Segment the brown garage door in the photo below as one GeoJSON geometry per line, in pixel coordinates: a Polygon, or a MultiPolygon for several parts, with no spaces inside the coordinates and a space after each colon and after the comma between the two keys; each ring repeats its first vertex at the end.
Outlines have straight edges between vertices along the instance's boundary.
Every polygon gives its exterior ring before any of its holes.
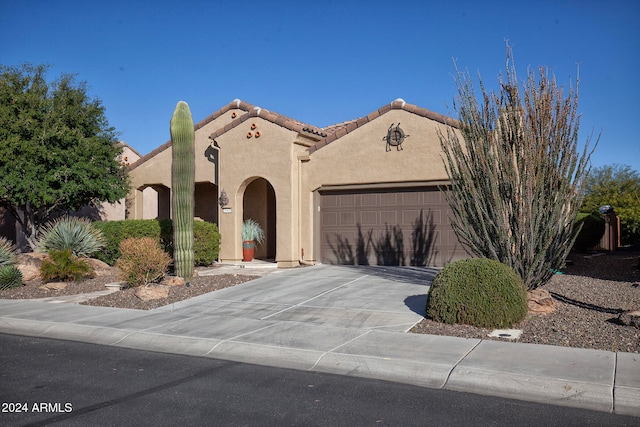
{"type": "Polygon", "coordinates": [[[321,237],[321,252],[322,262],[332,264],[441,266],[451,261],[467,257],[459,243],[450,225],[447,203],[438,187],[404,189],[355,191],[320,191],[321,237]]]}

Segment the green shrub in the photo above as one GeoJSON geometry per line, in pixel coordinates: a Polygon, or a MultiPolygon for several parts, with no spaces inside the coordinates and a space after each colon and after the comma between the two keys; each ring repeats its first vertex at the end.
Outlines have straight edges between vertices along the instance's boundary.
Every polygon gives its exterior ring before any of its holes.
{"type": "MultiPolygon", "coordinates": [[[[127,238],[138,237],[150,237],[159,241],[161,247],[171,257],[173,253],[173,228],[171,219],[161,220],[132,220],[97,222],[93,224],[104,233],[106,244],[105,248],[94,256],[110,265],[115,265],[116,261],[120,256],[119,243],[127,238]]],[[[208,266],[218,258],[220,243],[220,235],[216,224],[203,221],[194,221],[194,248],[195,266],[208,266]]]]}
{"type": "Polygon", "coordinates": [[[40,269],[41,276],[45,282],[56,280],[69,281],[77,281],[84,278],[90,278],[94,276],[94,267],[86,261],[75,256],[70,249],[57,250],[55,249],[48,252],[50,259],[43,259],[40,269]]]}
{"type": "Polygon", "coordinates": [[[5,265],[0,267],[0,290],[4,290],[22,286],[23,282],[23,277],[21,271],[12,265],[5,265]]]}
{"type": "Polygon", "coordinates": [[[103,250],[96,254],[95,257],[104,262],[113,266],[120,256],[120,243],[126,239],[136,237],[150,237],[159,240],[161,235],[161,230],[160,221],[154,220],[123,220],[119,221],[107,221],[94,223],[96,228],[102,231],[106,240],[106,244],[103,250]]]}
{"type": "Polygon", "coordinates": [[[119,268],[122,279],[131,287],[139,286],[160,281],[166,273],[171,260],[169,256],[160,246],[156,239],[149,237],[143,237],[139,238],[130,238],[123,240],[120,244],[120,249],[121,255],[115,264],[119,268]]]}
{"type": "Polygon", "coordinates": [[[4,237],[0,237],[0,267],[5,266],[11,266],[15,264],[18,252],[14,244],[4,237]]]}
{"type": "Polygon", "coordinates": [[[63,217],[49,223],[45,226],[41,236],[37,243],[37,251],[48,253],[53,250],[62,250],[69,249],[75,257],[90,257],[105,245],[105,239],[102,232],[93,226],[91,221],[87,219],[74,217],[63,217]]]}
{"type": "Polygon", "coordinates": [[[527,293],[522,279],[509,267],[496,261],[483,258],[473,258],[450,263],[439,272],[432,283],[427,297],[426,312],[427,316],[433,320],[450,324],[466,324],[486,328],[498,328],[509,327],[523,319],[527,313],[527,293]]]}
{"type": "Polygon", "coordinates": [[[574,226],[574,231],[578,227],[582,226],[577,236],[573,246],[574,249],[580,251],[585,251],[594,247],[599,243],[605,231],[605,221],[599,214],[579,213],[577,216],[574,226]]]}
{"type": "Polygon", "coordinates": [[[218,257],[220,245],[220,236],[217,225],[209,222],[201,221],[194,221],[194,261],[196,266],[210,266],[218,257]]]}

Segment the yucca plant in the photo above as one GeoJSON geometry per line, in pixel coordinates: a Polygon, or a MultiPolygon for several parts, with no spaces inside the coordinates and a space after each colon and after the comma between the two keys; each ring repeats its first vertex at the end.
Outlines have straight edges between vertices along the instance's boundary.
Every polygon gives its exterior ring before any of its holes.
{"type": "Polygon", "coordinates": [[[5,265],[0,267],[0,290],[4,290],[22,286],[23,281],[23,277],[21,271],[12,265],[5,265]]]}
{"type": "Polygon", "coordinates": [[[101,231],[94,227],[89,219],[70,217],[62,217],[46,225],[37,244],[37,250],[41,252],[49,252],[52,250],[70,250],[75,257],[89,257],[100,249],[105,246],[105,239],[101,231]]]}
{"type": "Polygon", "coordinates": [[[16,256],[18,252],[16,248],[10,241],[3,237],[0,237],[0,267],[5,266],[11,266],[15,264],[16,260],[16,256]]]}

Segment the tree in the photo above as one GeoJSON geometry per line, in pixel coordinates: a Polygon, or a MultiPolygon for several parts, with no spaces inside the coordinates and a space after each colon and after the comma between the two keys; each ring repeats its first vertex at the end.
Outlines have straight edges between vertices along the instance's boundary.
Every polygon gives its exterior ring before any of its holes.
{"type": "Polygon", "coordinates": [[[640,174],[627,165],[614,164],[592,169],[585,182],[585,196],[581,211],[587,213],[597,213],[600,206],[611,205],[616,213],[620,218],[621,226],[621,240],[624,245],[640,243],[640,174]]]}
{"type": "Polygon", "coordinates": [[[456,65],[458,97],[454,107],[458,115],[458,129],[449,127],[439,135],[445,158],[445,166],[451,182],[451,191],[444,194],[453,212],[452,225],[459,240],[470,254],[497,260],[513,268],[522,278],[527,288],[531,290],[544,285],[563,264],[575,238],[572,227],[582,201],[584,178],[588,172],[590,136],[587,140],[581,155],[578,149],[578,88],[570,89],[566,97],[563,90],[543,67],[536,73],[530,70],[520,89],[511,49],[507,44],[506,79],[500,75],[498,92],[487,92],[480,80],[481,102],[476,99],[473,82],[468,72],[462,73],[456,65]]]}
{"type": "Polygon", "coordinates": [[[44,79],[48,66],[24,64],[18,67],[0,66],[0,207],[6,208],[21,226],[29,245],[33,248],[41,227],[54,216],[89,205],[94,206],[102,202],[114,203],[128,193],[128,180],[125,167],[116,160],[122,150],[115,144],[116,134],[105,117],[105,109],[99,99],[90,99],[84,82],[77,84],[73,75],[64,74],[50,84],[44,79]]]}

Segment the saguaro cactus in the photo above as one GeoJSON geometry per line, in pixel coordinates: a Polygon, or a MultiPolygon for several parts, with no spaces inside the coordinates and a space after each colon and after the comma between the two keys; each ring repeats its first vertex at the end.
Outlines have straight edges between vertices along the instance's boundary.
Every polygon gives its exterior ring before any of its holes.
{"type": "Polygon", "coordinates": [[[170,123],[170,129],[172,144],[172,201],[173,223],[174,262],[176,276],[184,278],[188,283],[193,275],[194,264],[193,233],[194,206],[195,157],[194,138],[195,140],[194,124],[188,104],[180,100],[177,105],[170,123]]]}

